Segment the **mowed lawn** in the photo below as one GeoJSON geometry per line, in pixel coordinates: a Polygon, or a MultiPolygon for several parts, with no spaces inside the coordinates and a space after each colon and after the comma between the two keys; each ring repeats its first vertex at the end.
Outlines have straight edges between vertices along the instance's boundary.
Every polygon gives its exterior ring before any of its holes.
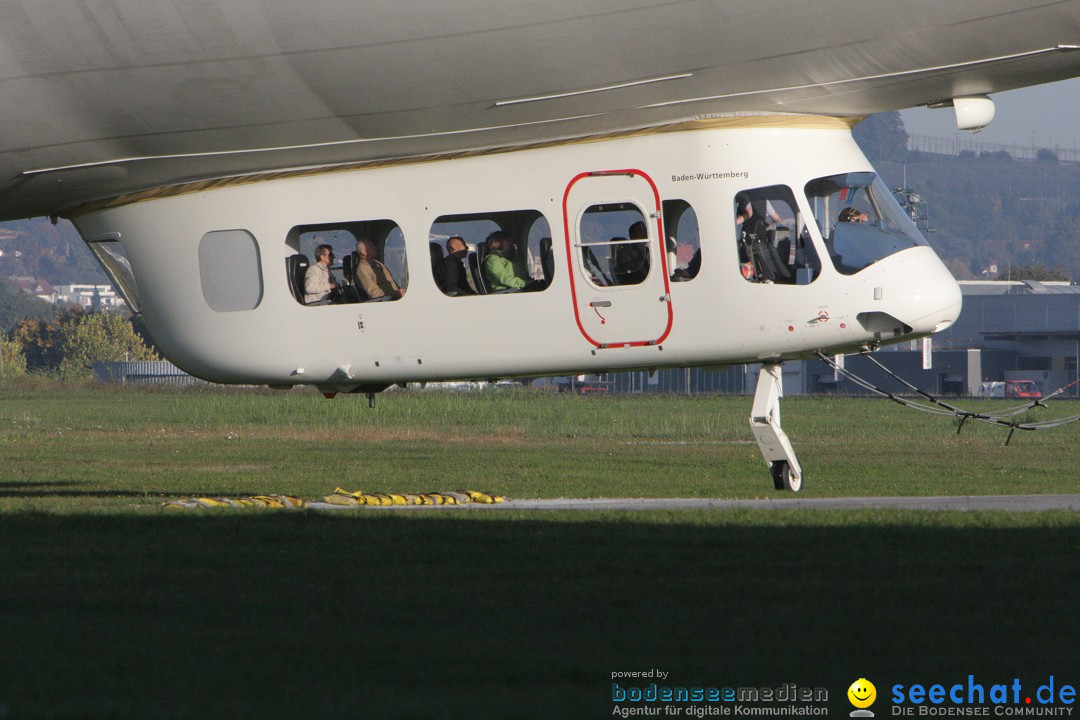
{"type": "MultiPolygon", "coordinates": [[[[31,508],[55,513],[155,509],[160,500],[187,495],[295,494],[306,498],[322,497],[338,486],[351,490],[405,492],[468,489],[488,490],[512,497],[776,497],[748,423],[750,397],[581,397],[526,391],[492,391],[480,393],[387,392],[371,410],[362,396],[325,400],[315,392],[130,390],[38,382],[0,388],[0,510],[31,508]]],[[[1076,489],[1080,424],[1040,433],[1017,432],[1006,448],[1007,431],[968,421],[958,436],[954,420],[919,414],[878,398],[784,398],[783,423],[807,472],[803,496],[1058,493],[1076,489]]],[[[1032,418],[1067,415],[1080,411],[1078,403],[1058,400],[1032,418]]]]}
{"type": "MultiPolygon", "coordinates": [[[[468,394],[389,393],[370,411],[363,398],[324,399],[309,393],[135,391],[35,381],[0,390],[0,718],[610,718],[612,673],[662,668],[672,685],[776,687],[787,683],[828,689],[830,716],[849,713],[845,689],[860,676],[877,683],[881,718],[892,684],[962,682],[971,674],[987,686],[1017,679],[1032,690],[1049,679],[1076,684],[1076,571],[1080,525],[1075,513],[925,513],[905,511],[758,511],[623,513],[448,512],[229,510],[171,510],[160,503],[183,496],[288,493],[316,499],[338,487],[370,491],[489,490],[513,497],[602,496],[776,497],[747,425],[750,398],[582,398],[526,392],[468,394]]],[[[783,420],[809,473],[806,496],[1078,492],[1074,428],[1018,435],[1004,448],[1005,432],[920,417],[880,400],[786,398],[783,420]]]]}

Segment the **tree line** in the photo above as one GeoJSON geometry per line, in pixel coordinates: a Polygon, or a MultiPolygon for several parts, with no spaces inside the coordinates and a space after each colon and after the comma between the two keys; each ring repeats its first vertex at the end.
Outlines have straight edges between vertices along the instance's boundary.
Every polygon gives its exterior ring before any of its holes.
{"type": "Polygon", "coordinates": [[[48,373],[71,379],[92,377],[92,363],[97,361],[158,360],[158,355],[137,332],[131,320],[115,312],[88,312],[76,305],[56,309],[52,319],[26,318],[19,321],[0,339],[0,353],[2,374],[5,379],[29,373],[48,373]]]}

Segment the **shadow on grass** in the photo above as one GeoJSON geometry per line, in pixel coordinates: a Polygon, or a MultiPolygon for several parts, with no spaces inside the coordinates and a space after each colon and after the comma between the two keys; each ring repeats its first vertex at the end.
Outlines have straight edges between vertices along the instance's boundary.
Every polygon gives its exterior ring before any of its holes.
{"type": "Polygon", "coordinates": [[[85,483],[74,481],[54,481],[32,482],[4,482],[0,481],[0,493],[9,493],[13,495],[20,492],[29,491],[44,488],[51,488],[82,485],[85,483]]]}
{"type": "MultiPolygon", "coordinates": [[[[48,484],[42,484],[42,489],[33,489],[0,487],[0,498],[31,499],[56,498],[137,498],[147,497],[148,493],[144,491],[128,490],[82,490],[66,489],[62,490],[56,489],[54,485],[48,484]]],[[[156,497],[156,493],[148,495],[156,497]]]]}
{"type": "Polygon", "coordinates": [[[551,518],[351,516],[310,513],[231,513],[148,516],[5,515],[0,523],[0,638],[0,704],[10,717],[245,717],[572,718],[611,717],[611,673],[661,668],[674,686],[775,686],[826,687],[832,715],[851,711],[843,694],[855,678],[870,678],[884,700],[892,683],[960,682],[971,673],[988,685],[1018,678],[1031,689],[1075,664],[1074,560],[1080,543],[1075,526],[995,527],[993,523],[860,522],[849,513],[796,523],[775,512],[765,524],[737,515],[700,514],[674,524],[626,516],[601,522],[551,518]]]}
{"type": "MultiPolygon", "coordinates": [[[[56,481],[54,482],[30,482],[0,483],[0,498],[25,499],[66,498],[132,498],[161,497],[162,493],[149,493],[144,490],[106,489],[87,487],[92,484],[75,481],[56,481]],[[80,487],[86,487],[89,489],[75,489],[80,487]]],[[[190,494],[199,497],[216,495],[212,492],[200,493],[196,492],[190,494]]]]}

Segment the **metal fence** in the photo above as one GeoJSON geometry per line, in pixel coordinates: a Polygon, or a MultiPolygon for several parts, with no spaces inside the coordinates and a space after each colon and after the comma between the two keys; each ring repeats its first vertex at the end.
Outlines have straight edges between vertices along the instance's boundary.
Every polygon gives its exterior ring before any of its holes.
{"type": "Polygon", "coordinates": [[[124,384],[163,384],[187,386],[206,383],[186,373],[168,361],[127,361],[125,362],[93,362],[93,370],[98,380],[104,382],[116,382],[124,384]]]}
{"type": "Polygon", "coordinates": [[[1059,162],[1080,162],[1080,148],[1072,147],[1006,144],[985,142],[968,133],[957,133],[950,137],[945,137],[917,134],[911,134],[908,138],[908,149],[934,154],[957,156],[966,151],[976,154],[1005,152],[1015,159],[1034,160],[1039,158],[1040,151],[1050,150],[1059,162]]]}
{"type": "Polygon", "coordinates": [[[741,365],[719,369],[693,368],[659,370],[652,373],[645,371],[621,372],[606,374],[605,379],[610,382],[610,392],[628,393],[700,394],[704,393],[727,394],[740,394],[745,392],[745,370],[741,365]]]}

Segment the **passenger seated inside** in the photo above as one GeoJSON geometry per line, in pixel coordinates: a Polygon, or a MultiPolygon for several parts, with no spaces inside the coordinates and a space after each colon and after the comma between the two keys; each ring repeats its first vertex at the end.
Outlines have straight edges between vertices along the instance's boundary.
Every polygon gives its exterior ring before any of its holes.
{"type": "MultiPolygon", "coordinates": [[[[614,246],[613,271],[615,285],[631,285],[643,283],[649,273],[648,233],[645,221],[637,221],[630,225],[628,232],[629,241],[639,240],[639,243],[627,243],[614,246]]],[[[611,242],[622,241],[624,238],[613,238],[611,242]]]]}
{"type": "Polygon", "coordinates": [[[647,243],[648,237],[647,227],[644,221],[637,221],[632,223],[628,229],[628,238],[631,240],[641,240],[647,243]]]}
{"type": "Polygon", "coordinates": [[[762,200],[755,200],[750,203],[756,215],[767,222],[770,221],[774,224],[779,224],[783,221],[774,208],[772,202],[767,199],[762,200]]]}
{"type": "Polygon", "coordinates": [[[375,300],[386,297],[397,300],[405,295],[405,289],[399,287],[387,267],[378,259],[377,250],[373,242],[367,239],[358,239],[357,244],[357,261],[355,271],[356,284],[366,295],[369,300],[375,300]]]}
{"type": "Polygon", "coordinates": [[[444,292],[449,295],[470,295],[475,293],[469,282],[468,272],[465,266],[465,262],[468,255],[468,247],[464,239],[459,236],[453,236],[447,240],[446,245],[447,254],[443,262],[444,292]]]}
{"type": "Polygon", "coordinates": [[[613,273],[615,285],[634,285],[642,283],[648,275],[649,269],[647,246],[642,243],[621,243],[624,238],[611,238],[614,244],[613,273]]]}
{"type": "Polygon", "coordinates": [[[739,235],[740,253],[740,262],[743,276],[748,280],[768,284],[790,282],[791,274],[779,255],[769,236],[769,231],[765,217],[755,212],[753,204],[745,193],[739,193],[736,197],[736,223],[741,226],[739,235]]]}
{"type": "Polygon", "coordinates": [[[675,270],[671,279],[678,281],[684,281],[692,279],[697,276],[700,270],[701,258],[701,251],[698,247],[693,254],[685,270],[681,268],[675,270]]]}
{"type": "Polygon", "coordinates": [[[334,258],[331,246],[327,244],[319,244],[315,251],[315,263],[308,267],[304,279],[304,303],[308,305],[325,305],[330,303],[332,292],[338,288],[338,284],[330,274],[330,267],[334,258]]]}
{"type": "Polygon", "coordinates": [[[491,232],[486,241],[487,253],[483,261],[484,278],[491,292],[510,291],[531,291],[543,288],[543,283],[529,278],[525,273],[523,265],[517,262],[517,245],[504,230],[491,232]]]}
{"type": "Polygon", "coordinates": [[[693,279],[698,273],[700,269],[701,255],[700,248],[687,245],[677,245],[672,237],[669,241],[669,248],[675,248],[669,251],[668,256],[676,258],[670,262],[669,269],[671,269],[671,280],[677,282],[684,282],[693,279]],[[686,262],[686,267],[678,267],[679,260],[685,253],[689,253],[690,257],[686,262]]]}
{"type": "Polygon", "coordinates": [[[665,249],[669,279],[674,282],[686,282],[696,277],[700,264],[700,235],[696,211],[685,200],[668,200],[663,202],[663,227],[668,233],[665,244],[665,249]]]}
{"type": "Polygon", "coordinates": [[[441,246],[437,243],[433,242],[429,242],[429,249],[431,268],[434,280],[437,286],[443,293],[447,293],[446,282],[446,273],[443,252],[441,246]]]}

